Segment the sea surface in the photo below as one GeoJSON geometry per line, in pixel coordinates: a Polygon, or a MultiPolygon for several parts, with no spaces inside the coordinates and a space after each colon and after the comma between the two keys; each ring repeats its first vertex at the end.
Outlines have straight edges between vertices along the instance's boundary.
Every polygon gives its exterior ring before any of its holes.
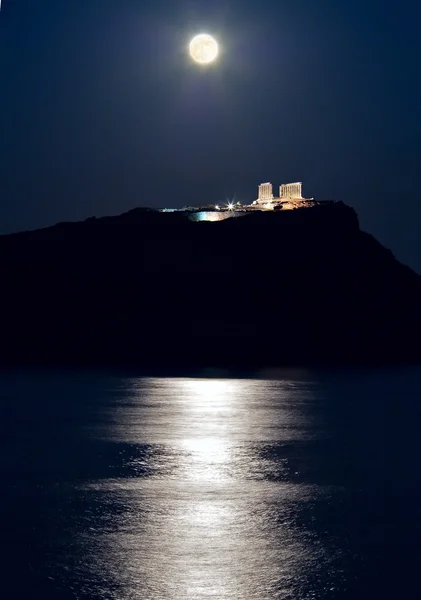
{"type": "Polygon", "coordinates": [[[319,371],[294,370],[253,373],[247,378],[232,378],[222,373],[203,373],[201,377],[170,378],[99,372],[17,371],[0,374],[0,544],[0,597],[51,600],[185,600],[208,599],[268,600],[412,598],[420,596],[421,552],[421,368],[319,371]]]}

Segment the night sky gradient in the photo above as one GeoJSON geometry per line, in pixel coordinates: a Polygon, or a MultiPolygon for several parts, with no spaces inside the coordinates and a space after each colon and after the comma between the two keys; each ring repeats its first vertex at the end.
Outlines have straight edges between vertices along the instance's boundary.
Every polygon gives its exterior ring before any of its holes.
{"type": "Polygon", "coordinates": [[[362,226],[393,251],[398,258],[421,273],[421,204],[420,181],[421,135],[421,37],[419,31],[421,4],[414,2],[311,0],[166,0],[3,0],[0,21],[0,233],[4,233],[97,215],[118,214],[136,206],[169,207],[220,202],[230,197],[247,203],[255,199],[259,182],[271,180],[276,187],[283,182],[304,181],[304,195],[344,201],[356,209],[362,226]],[[218,65],[204,70],[190,60],[186,51],[190,38],[203,30],[215,35],[223,48],[218,65]]]}

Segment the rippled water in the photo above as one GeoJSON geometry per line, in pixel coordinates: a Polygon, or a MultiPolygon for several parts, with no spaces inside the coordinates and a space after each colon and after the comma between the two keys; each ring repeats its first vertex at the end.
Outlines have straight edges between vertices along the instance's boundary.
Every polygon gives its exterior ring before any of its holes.
{"type": "Polygon", "coordinates": [[[3,588],[5,598],[151,599],[284,599],[393,597],[416,592],[421,536],[421,504],[419,430],[420,421],[421,369],[402,369],[390,371],[307,372],[289,371],[249,379],[209,378],[143,378],[92,373],[40,373],[18,372],[0,376],[2,407],[0,468],[2,479],[1,513],[3,588]]]}

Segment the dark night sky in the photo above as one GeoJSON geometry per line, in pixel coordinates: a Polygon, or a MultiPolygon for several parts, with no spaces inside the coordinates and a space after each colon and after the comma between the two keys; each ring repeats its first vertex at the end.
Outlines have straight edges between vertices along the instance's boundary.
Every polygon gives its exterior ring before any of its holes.
{"type": "Polygon", "coordinates": [[[231,196],[247,202],[255,199],[259,182],[271,180],[276,187],[283,182],[303,180],[305,194],[320,199],[342,199],[358,211],[362,227],[392,249],[398,258],[421,272],[421,201],[419,168],[421,155],[420,4],[408,1],[268,0],[4,0],[0,18],[0,232],[7,232],[52,224],[57,221],[82,219],[92,215],[118,214],[136,206],[175,206],[220,202],[231,196]],[[185,52],[190,38],[202,29],[216,35],[224,50],[217,65],[205,70],[192,63],[185,52]]]}

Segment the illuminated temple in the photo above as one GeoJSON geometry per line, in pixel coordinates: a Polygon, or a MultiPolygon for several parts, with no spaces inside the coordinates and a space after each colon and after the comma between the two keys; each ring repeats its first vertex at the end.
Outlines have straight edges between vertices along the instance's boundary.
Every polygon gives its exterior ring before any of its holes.
{"type": "Polygon", "coordinates": [[[302,197],[302,182],[282,184],[279,189],[279,196],[275,197],[273,194],[273,188],[272,183],[267,182],[259,185],[258,192],[258,198],[252,204],[252,206],[265,210],[272,210],[276,208],[291,209],[304,206],[306,202],[312,202],[314,199],[306,199],[302,197]]]}
{"type": "Polygon", "coordinates": [[[211,206],[201,207],[185,207],[182,209],[160,209],[164,212],[176,212],[180,211],[186,214],[191,220],[198,221],[219,221],[227,218],[243,216],[248,213],[257,211],[284,210],[291,210],[313,206],[318,203],[312,198],[302,198],[302,183],[298,182],[283,184],[279,186],[279,196],[274,197],[272,183],[266,182],[258,185],[258,198],[251,204],[246,204],[229,202],[225,205],[216,204],[211,206]]]}

